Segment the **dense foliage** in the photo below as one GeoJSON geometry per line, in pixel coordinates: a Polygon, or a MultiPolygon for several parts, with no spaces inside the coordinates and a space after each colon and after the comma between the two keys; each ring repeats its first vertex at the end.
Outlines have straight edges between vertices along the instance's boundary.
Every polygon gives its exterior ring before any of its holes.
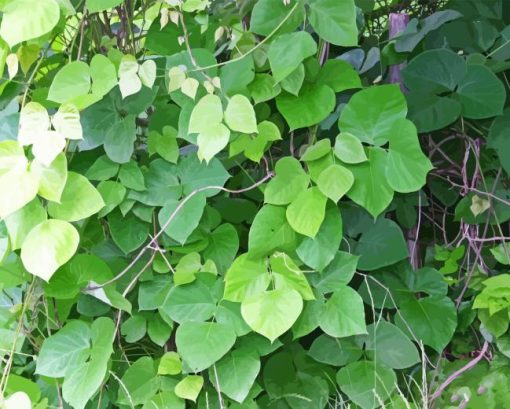
{"type": "Polygon", "coordinates": [[[510,3],[506,0],[396,1],[355,0],[0,0],[0,301],[1,407],[5,409],[52,408],[232,409],[413,408],[506,408],[510,401],[510,177],[510,108],[505,108],[510,87],[510,3]]]}

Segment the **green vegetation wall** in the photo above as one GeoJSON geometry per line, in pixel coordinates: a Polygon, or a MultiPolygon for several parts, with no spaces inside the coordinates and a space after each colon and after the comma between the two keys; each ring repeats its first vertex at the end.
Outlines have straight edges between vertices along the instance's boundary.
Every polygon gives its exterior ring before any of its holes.
{"type": "Polygon", "coordinates": [[[5,409],[228,409],[397,409],[506,408],[510,401],[510,111],[507,100],[510,84],[510,1],[495,0],[0,0],[0,408],[5,409]]]}

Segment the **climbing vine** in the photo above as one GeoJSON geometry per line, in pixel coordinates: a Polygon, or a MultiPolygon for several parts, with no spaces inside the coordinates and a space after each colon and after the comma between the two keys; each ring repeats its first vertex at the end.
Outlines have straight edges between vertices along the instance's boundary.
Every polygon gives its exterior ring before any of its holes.
{"type": "Polygon", "coordinates": [[[0,405],[3,409],[94,408],[184,409],[425,408],[501,408],[508,404],[510,385],[510,274],[509,126],[510,8],[505,0],[396,1],[376,0],[0,0],[0,348],[1,352],[0,405]]]}

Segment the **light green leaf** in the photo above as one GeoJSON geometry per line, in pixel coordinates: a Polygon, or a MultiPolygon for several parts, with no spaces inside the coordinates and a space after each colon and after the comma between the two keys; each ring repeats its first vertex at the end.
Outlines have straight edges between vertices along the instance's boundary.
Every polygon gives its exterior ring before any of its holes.
{"type": "Polygon", "coordinates": [[[256,215],[251,226],[249,234],[248,243],[249,252],[254,256],[262,256],[270,254],[275,250],[288,251],[292,251],[295,246],[296,236],[294,231],[287,222],[285,212],[285,208],[271,205],[265,205],[256,215]]]}
{"type": "Polygon", "coordinates": [[[361,80],[358,74],[355,70],[352,65],[345,61],[338,59],[328,59],[322,67],[316,80],[317,84],[321,84],[326,85],[333,89],[336,93],[351,89],[362,88],[361,80]]]}
{"type": "Polygon", "coordinates": [[[300,295],[296,290],[288,289],[280,289],[276,290],[271,290],[252,296],[246,297],[242,302],[241,307],[241,311],[243,318],[250,327],[256,332],[264,336],[273,342],[281,335],[290,329],[301,313],[303,306],[303,301],[300,295]]]}
{"type": "Polygon", "coordinates": [[[388,183],[386,176],[387,160],[388,155],[384,150],[375,147],[373,148],[368,148],[369,161],[357,165],[353,165],[348,167],[354,176],[355,183],[346,195],[356,203],[363,207],[375,218],[385,210],[391,202],[394,192],[388,183]]]}
{"type": "Polygon", "coordinates": [[[410,367],[420,362],[420,356],[416,347],[402,331],[397,327],[389,322],[384,320],[380,320],[375,323],[368,326],[368,334],[365,339],[365,348],[367,352],[379,362],[393,369],[402,369],[410,367]]]}
{"type": "Polygon", "coordinates": [[[315,298],[312,290],[305,275],[290,257],[284,253],[275,253],[270,259],[271,270],[274,280],[274,289],[293,289],[297,291],[304,300],[312,300],[315,298]]]}
{"type": "Polygon", "coordinates": [[[303,84],[305,77],[305,71],[304,64],[301,63],[293,72],[286,77],[280,82],[281,88],[290,93],[297,96],[303,84]]]}
{"type": "Polygon", "coordinates": [[[258,132],[255,114],[253,107],[250,102],[249,99],[244,96],[239,94],[230,98],[225,113],[225,121],[231,130],[249,134],[258,132]]]}
{"type": "Polygon", "coordinates": [[[213,385],[217,385],[221,387],[221,392],[230,398],[240,403],[244,401],[248,395],[260,370],[261,365],[260,360],[256,352],[245,347],[232,351],[219,361],[216,365],[216,371],[210,371],[210,379],[214,380],[213,385]]]}
{"type": "Polygon", "coordinates": [[[365,315],[363,301],[360,295],[348,285],[343,285],[338,288],[328,300],[324,306],[320,319],[320,328],[328,335],[339,338],[346,337],[353,335],[366,334],[365,315]]]}
{"type": "Polygon", "coordinates": [[[119,70],[119,80],[118,84],[123,98],[127,98],[125,97],[136,94],[142,89],[142,82],[139,77],[138,74],[139,65],[135,57],[131,55],[124,55],[120,61],[119,70]]]}
{"type": "Polygon", "coordinates": [[[157,69],[156,64],[154,60],[149,59],[140,65],[138,72],[138,74],[143,85],[147,87],[152,88],[156,79],[157,69]]]}
{"type": "Polygon", "coordinates": [[[395,222],[389,219],[380,218],[372,225],[367,227],[361,236],[354,250],[354,253],[360,255],[360,258],[358,266],[360,270],[370,271],[393,264],[408,257],[408,249],[401,229],[395,222]]]}
{"type": "Polygon", "coordinates": [[[73,140],[79,140],[83,139],[83,132],[82,127],[80,121],[80,116],[78,108],[74,105],[69,103],[65,103],[60,106],[56,114],[53,116],[52,123],[56,131],[63,137],[73,140]]]}
{"type": "Polygon", "coordinates": [[[291,203],[296,197],[308,187],[310,179],[303,169],[298,160],[290,156],[286,156],[277,162],[275,168],[275,177],[268,183],[264,192],[264,199],[266,203],[277,205],[283,205],[291,203]]]}
{"type": "Polygon", "coordinates": [[[395,121],[406,117],[407,111],[407,107],[405,99],[398,85],[390,85],[372,86],[356,93],[350,100],[342,111],[339,121],[339,127],[342,132],[348,132],[360,139],[360,141],[380,146],[385,145],[391,136],[391,130],[395,121]]]}
{"type": "Polygon", "coordinates": [[[348,397],[352,401],[363,409],[373,409],[381,406],[392,394],[397,384],[397,378],[393,370],[385,366],[371,361],[362,360],[349,364],[338,371],[336,377],[336,381],[340,388],[348,397]]]}
{"type": "Polygon", "coordinates": [[[15,169],[11,172],[5,173],[0,176],[0,220],[8,216],[24,206],[36,197],[39,186],[39,177],[33,172],[29,172],[25,170],[17,170],[15,169]]]}
{"type": "Polygon", "coordinates": [[[91,87],[91,76],[90,67],[85,63],[81,61],[75,61],[66,65],[60,69],[54,78],[50,87],[48,97],[49,100],[60,103],[64,103],[72,100],[75,98],[88,94],[91,87]]]}
{"type": "Polygon", "coordinates": [[[4,409],[32,409],[32,403],[30,398],[28,394],[22,391],[13,393],[4,400],[4,409]]]}
{"type": "Polygon", "coordinates": [[[63,377],[75,368],[89,356],[90,350],[90,328],[88,324],[80,320],[71,320],[63,328],[43,342],[36,364],[36,373],[40,375],[57,378],[63,377]]]}
{"type": "Polygon", "coordinates": [[[200,99],[193,109],[189,122],[188,133],[196,133],[207,132],[210,126],[221,123],[223,116],[223,109],[220,98],[216,95],[208,94],[200,99]]]}
{"type": "Polygon", "coordinates": [[[364,150],[361,142],[358,138],[351,134],[347,132],[343,132],[337,136],[334,148],[334,152],[337,158],[345,163],[352,164],[356,164],[364,162],[368,160],[364,150]]]}
{"type": "Polygon", "coordinates": [[[86,0],[86,6],[89,12],[90,13],[94,13],[110,9],[115,7],[122,3],[122,0],[86,0]]]}
{"type": "Polygon", "coordinates": [[[312,26],[322,39],[336,45],[347,47],[357,46],[358,42],[358,31],[356,21],[356,6],[354,0],[344,0],[340,1],[334,0],[310,0],[309,4],[311,12],[309,18],[312,26]]]}
{"type": "Polygon", "coordinates": [[[326,138],[327,139],[323,139],[312,145],[308,146],[306,150],[301,157],[301,161],[312,161],[317,160],[321,158],[331,152],[331,144],[330,140],[326,138]]]}
{"type": "Polygon", "coordinates": [[[32,148],[32,152],[37,161],[46,166],[50,166],[51,164],[56,158],[63,150],[65,146],[66,142],[64,136],[59,133],[55,131],[42,131],[37,139],[34,143],[32,148]]]}
{"type": "Polygon", "coordinates": [[[105,56],[101,54],[95,54],[90,63],[90,73],[92,80],[92,94],[102,96],[107,94],[110,90],[116,86],[118,82],[116,69],[114,64],[105,56]]]}
{"type": "Polygon", "coordinates": [[[77,249],[80,238],[78,231],[70,223],[59,220],[48,220],[39,224],[31,230],[26,237],[21,249],[21,259],[25,267],[30,273],[48,281],[57,269],[68,261],[73,256],[77,249]]]}
{"type": "Polygon", "coordinates": [[[60,15],[60,9],[58,3],[54,0],[39,0],[35,2],[31,0],[15,0],[7,3],[3,9],[2,21],[0,27],[0,36],[8,43],[11,48],[19,43],[36,38],[48,33],[57,25],[60,15]]]}
{"type": "Polygon", "coordinates": [[[389,147],[389,153],[387,158],[386,177],[391,188],[398,192],[405,193],[409,193],[419,190],[426,182],[426,177],[428,173],[433,167],[427,156],[422,152],[418,137],[416,128],[412,122],[406,119],[402,119],[395,122],[392,128],[389,147]]]}
{"type": "Polygon", "coordinates": [[[196,400],[204,384],[204,380],[202,376],[196,375],[188,375],[177,384],[175,388],[175,393],[178,397],[196,402],[196,400]]]}
{"type": "Polygon", "coordinates": [[[350,190],[354,182],[354,177],[351,171],[344,167],[343,166],[334,164],[330,166],[321,172],[317,180],[317,186],[322,193],[336,203],[350,190]]]}
{"type": "Polygon", "coordinates": [[[315,54],[317,50],[317,45],[310,34],[304,31],[299,31],[291,33],[279,35],[269,46],[268,57],[274,79],[279,82],[293,72],[303,60],[315,54]]]}
{"type": "Polygon", "coordinates": [[[52,202],[48,204],[48,212],[52,217],[68,221],[78,221],[89,217],[94,214],[98,213],[105,205],[103,199],[97,189],[83,176],[74,172],[69,172],[67,180],[61,199],[60,203],[52,202]]]}
{"type": "Polygon", "coordinates": [[[306,236],[313,238],[316,236],[325,217],[325,210],[327,199],[320,191],[317,187],[312,187],[300,193],[297,197],[288,207],[286,211],[286,217],[291,227],[297,232],[306,236]]]}
{"type": "Polygon", "coordinates": [[[211,322],[205,322],[201,323],[195,322],[184,322],[178,328],[176,332],[176,340],[177,350],[180,354],[183,360],[190,368],[194,372],[199,372],[208,368],[224,356],[231,348],[235,344],[236,336],[234,330],[228,325],[211,322]]]}
{"type": "Polygon", "coordinates": [[[176,375],[182,372],[182,363],[179,354],[174,351],[170,351],[165,353],[161,358],[157,371],[158,375],[176,375]]]}
{"type": "Polygon", "coordinates": [[[328,117],[328,115],[335,109],[336,100],[334,91],[329,87],[325,85],[317,85],[313,86],[305,83],[301,90],[298,97],[288,93],[282,93],[276,97],[276,102],[278,109],[282,114],[289,125],[290,130],[312,126],[318,124],[328,117]]]}
{"type": "Polygon", "coordinates": [[[209,128],[198,135],[197,140],[197,144],[199,148],[198,153],[199,158],[205,159],[207,163],[218,153],[226,147],[229,141],[230,135],[230,130],[226,126],[221,123],[217,124],[212,124],[209,128]]]}
{"type": "Polygon", "coordinates": [[[228,270],[225,277],[225,282],[224,299],[235,302],[240,302],[248,296],[259,294],[266,290],[270,282],[270,277],[268,273],[266,262],[261,258],[250,258],[248,254],[243,254],[236,258],[228,270]]]}
{"type": "Polygon", "coordinates": [[[10,172],[17,173],[25,171],[28,165],[28,161],[25,155],[23,148],[20,144],[15,141],[6,140],[0,142],[0,176],[10,172]]]}
{"type": "Polygon", "coordinates": [[[38,199],[35,199],[25,206],[9,216],[4,220],[9,234],[11,249],[14,250],[20,249],[24,241],[30,230],[43,221],[47,220],[47,214],[41,203],[38,199]]]}

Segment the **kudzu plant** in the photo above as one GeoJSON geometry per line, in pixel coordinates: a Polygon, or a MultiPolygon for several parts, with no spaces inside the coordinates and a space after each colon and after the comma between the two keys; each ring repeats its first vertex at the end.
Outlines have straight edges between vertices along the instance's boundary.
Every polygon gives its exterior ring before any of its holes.
{"type": "Polygon", "coordinates": [[[508,406],[510,386],[510,238],[509,141],[510,3],[501,0],[0,0],[0,289],[1,408],[146,409],[500,408],[508,406]]]}

